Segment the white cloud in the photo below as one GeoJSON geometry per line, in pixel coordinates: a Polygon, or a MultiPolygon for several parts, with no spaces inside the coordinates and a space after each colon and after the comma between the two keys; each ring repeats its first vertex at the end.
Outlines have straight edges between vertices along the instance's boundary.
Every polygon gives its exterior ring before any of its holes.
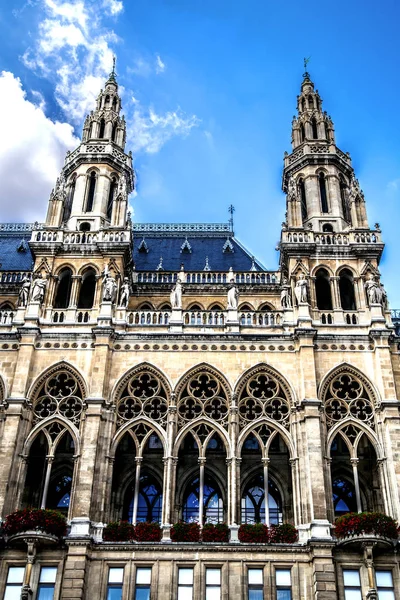
{"type": "Polygon", "coordinates": [[[8,115],[2,125],[2,143],[0,147],[0,179],[2,183],[0,190],[0,221],[18,221],[22,219],[28,221],[43,220],[49,194],[62,167],[66,151],[72,149],[78,144],[78,140],[73,134],[73,130],[70,124],[51,121],[44,113],[39,99],[39,107],[27,100],[19,79],[9,72],[1,72],[0,77],[0,113],[8,115]]]}
{"type": "Polygon", "coordinates": [[[391,181],[387,184],[387,187],[389,191],[396,191],[400,189],[400,178],[398,178],[391,181]]]}
{"type": "Polygon", "coordinates": [[[157,55],[156,58],[156,73],[159,74],[165,71],[166,66],[159,55],[157,55]]]}
{"type": "Polygon", "coordinates": [[[117,15],[123,11],[123,2],[120,0],[104,0],[104,6],[107,11],[112,15],[117,15]]]}
{"type": "Polygon", "coordinates": [[[143,151],[150,153],[157,153],[165,143],[174,136],[179,136],[186,137],[190,132],[192,128],[198,126],[200,122],[198,118],[194,115],[187,117],[180,109],[160,115],[155,112],[154,109],[150,108],[148,114],[141,111],[140,108],[136,108],[133,117],[133,126],[130,135],[130,143],[134,152],[143,151]]]}

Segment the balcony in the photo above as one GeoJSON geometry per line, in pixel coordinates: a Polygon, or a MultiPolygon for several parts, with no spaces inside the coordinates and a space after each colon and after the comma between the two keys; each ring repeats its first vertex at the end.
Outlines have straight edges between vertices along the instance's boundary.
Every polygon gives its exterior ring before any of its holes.
{"type": "Polygon", "coordinates": [[[355,244],[366,245],[382,244],[381,232],[370,230],[362,231],[350,230],[346,232],[329,232],[325,233],[310,231],[289,231],[282,231],[282,243],[291,244],[313,244],[327,247],[331,246],[335,247],[340,246],[350,246],[355,244]]]}

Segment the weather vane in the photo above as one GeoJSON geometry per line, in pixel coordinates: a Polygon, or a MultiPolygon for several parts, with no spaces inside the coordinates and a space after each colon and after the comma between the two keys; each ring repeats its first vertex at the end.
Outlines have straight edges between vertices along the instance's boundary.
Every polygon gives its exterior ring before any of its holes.
{"type": "Polygon", "coordinates": [[[228,213],[229,212],[231,216],[230,217],[229,222],[231,229],[232,233],[233,231],[233,214],[235,211],[235,209],[233,205],[231,204],[228,209],[228,213]]]}
{"type": "Polygon", "coordinates": [[[307,66],[311,58],[311,56],[307,57],[309,58],[304,58],[304,65],[305,73],[307,73],[307,66]]]}

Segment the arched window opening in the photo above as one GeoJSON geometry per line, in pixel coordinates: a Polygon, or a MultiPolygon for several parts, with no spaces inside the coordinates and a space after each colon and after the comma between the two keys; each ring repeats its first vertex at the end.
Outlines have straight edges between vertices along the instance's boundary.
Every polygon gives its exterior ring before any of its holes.
{"type": "Polygon", "coordinates": [[[324,269],[319,269],[316,274],[315,287],[316,292],[317,308],[320,310],[332,310],[332,300],[331,291],[330,280],[328,272],[324,269]]]}
{"type": "Polygon", "coordinates": [[[301,101],[302,111],[305,111],[306,109],[306,101],[304,97],[303,97],[301,101]]]}
{"type": "Polygon", "coordinates": [[[113,97],[112,106],[113,110],[115,111],[117,107],[117,99],[115,96],[113,97]]]}
{"type": "Polygon", "coordinates": [[[342,310],[356,310],[355,294],[354,285],[354,280],[351,271],[347,269],[343,269],[340,273],[339,285],[341,304],[342,310]]]}
{"type": "Polygon", "coordinates": [[[105,130],[105,119],[101,119],[100,121],[99,132],[99,138],[104,138],[105,130]]]}
{"type": "MultiPolygon", "coordinates": [[[[250,480],[243,493],[241,501],[241,519],[242,523],[266,523],[265,512],[265,499],[264,480],[262,475],[259,474],[250,480]]],[[[276,484],[269,477],[268,482],[268,502],[269,524],[278,524],[282,523],[282,500],[276,484]]]]}
{"type": "Polygon", "coordinates": [[[339,476],[332,481],[332,490],[334,511],[335,517],[338,517],[349,512],[357,512],[356,495],[354,485],[349,479],[339,476]]]}
{"type": "Polygon", "coordinates": [[[299,187],[301,206],[301,208],[302,218],[304,222],[306,220],[308,215],[307,206],[307,200],[306,196],[305,183],[303,178],[300,178],[298,183],[299,187]]]}
{"type": "Polygon", "coordinates": [[[301,142],[304,142],[306,138],[305,134],[305,130],[303,122],[300,126],[300,138],[301,142]]]}
{"type": "Polygon", "coordinates": [[[89,268],[85,272],[82,277],[78,300],[78,308],[82,308],[89,309],[93,307],[95,295],[96,287],[96,274],[93,269],[89,268]]]}
{"type": "Polygon", "coordinates": [[[117,123],[114,123],[112,129],[112,134],[111,138],[114,142],[116,141],[117,127],[117,123]]]}
{"type": "Polygon", "coordinates": [[[341,202],[343,217],[348,223],[351,223],[351,219],[349,203],[346,184],[343,178],[341,176],[340,181],[340,190],[341,202]]]}
{"type": "Polygon", "coordinates": [[[62,221],[65,223],[70,217],[71,214],[73,201],[75,193],[76,185],[76,176],[74,176],[71,181],[69,187],[66,200],[64,206],[62,221]]]}
{"type": "Polygon", "coordinates": [[[328,125],[326,121],[325,120],[324,125],[325,135],[326,139],[328,142],[331,141],[330,138],[329,126],[328,125]]]}
{"type": "Polygon", "coordinates": [[[48,445],[47,440],[43,432],[40,432],[32,444],[30,449],[27,468],[27,472],[25,482],[22,503],[23,508],[27,507],[40,508],[44,486],[46,472],[47,462],[46,458],[48,454],[48,445]]]}
{"type": "Polygon", "coordinates": [[[183,510],[182,514],[184,522],[200,522],[201,517],[200,510],[201,496],[203,497],[203,523],[220,523],[224,521],[224,509],[222,496],[218,486],[213,478],[207,473],[205,473],[203,491],[201,495],[200,477],[195,477],[187,486],[184,494],[183,503],[183,510]]]}
{"type": "Polygon", "coordinates": [[[91,226],[90,223],[86,222],[84,222],[79,225],[79,231],[83,232],[87,232],[91,230],[91,226]]]}
{"type": "Polygon", "coordinates": [[[72,482],[74,463],[74,444],[70,434],[67,431],[62,437],[57,446],[51,470],[51,475],[46,502],[46,508],[57,510],[63,513],[67,513],[70,503],[71,498],[72,482]]]}
{"type": "Polygon", "coordinates": [[[109,107],[108,106],[110,103],[110,96],[107,94],[105,98],[105,107],[109,107]]]}
{"type": "Polygon", "coordinates": [[[312,133],[313,139],[318,139],[318,128],[317,123],[315,117],[312,117],[311,122],[312,133]]]}
{"type": "Polygon", "coordinates": [[[320,199],[321,201],[321,210],[324,214],[329,212],[328,205],[327,190],[326,183],[326,179],[324,173],[320,173],[319,176],[320,199]]]}
{"type": "Polygon", "coordinates": [[[313,98],[310,94],[308,97],[308,105],[309,109],[313,110],[314,108],[314,103],[313,98]]]}
{"type": "Polygon", "coordinates": [[[329,223],[324,223],[323,226],[322,231],[326,233],[333,233],[334,229],[333,230],[333,225],[329,223]]]}
{"type": "Polygon", "coordinates": [[[113,177],[110,183],[108,199],[107,206],[107,210],[106,214],[108,219],[111,220],[113,205],[115,194],[117,187],[117,181],[116,177],[113,177]]]}
{"type": "Polygon", "coordinates": [[[87,194],[86,207],[85,212],[91,212],[93,209],[94,200],[96,185],[96,179],[97,179],[95,171],[92,171],[89,176],[87,190],[87,194]]]}
{"type": "Polygon", "coordinates": [[[54,304],[54,308],[68,308],[70,301],[71,290],[72,284],[72,272],[70,268],[64,268],[60,273],[58,277],[58,281],[55,299],[54,304]]]}

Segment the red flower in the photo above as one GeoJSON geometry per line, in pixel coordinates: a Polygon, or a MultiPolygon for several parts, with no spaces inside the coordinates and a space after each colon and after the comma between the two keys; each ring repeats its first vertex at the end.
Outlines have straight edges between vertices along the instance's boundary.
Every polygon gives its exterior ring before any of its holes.
{"type": "Polygon", "coordinates": [[[53,510],[43,509],[23,509],[10,514],[6,518],[3,527],[5,533],[10,536],[24,531],[33,530],[42,531],[60,537],[66,535],[66,520],[65,516],[58,512],[53,510]]]}
{"type": "Polygon", "coordinates": [[[273,525],[269,528],[265,525],[261,523],[255,524],[245,524],[240,526],[238,534],[240,542],[247,543],[281,543],[292,544],[297,541],[298,533],[297,529],[293,525],[289,524],[273,525]]]}
{"type": "Polygon", "coordinates": [[[397,539],[399,534],[399,528],[395,520],[389,516],[376,512],[364,512],[362,513],[349,513],[342,516],[337,519],[335,525],[335,534],[337,538],[341,538],[366,534],[376,535],[392,539],[397,539]]]}
{"type": "Polygon", "coordinates": [[[178,542],[200,542],[200,528],[199,524],[194,522],[192,523],[179,522],[179,523],[173,525],[171,529],[171,540],[178,542]]]}
{"type": "Polygon", "coordinates": [[[135,533],[134,526],[126,521],[120,521],[118,522],[111,522],[104,528],[103,533],[103,541],[129,541],[133,539],[135,533]]]}
{"type": "Polygon", "coordinates": [[[202,542],[228,542],[230,533],[229,528],[226,524],[222,523],[216,524],[208,523],[203,526],[202,531],[202,542]]]}
{"type": "Polygon", "coordinates": [[[140,542],[160,542],[162,535],[162,531],[158,522],[139,522],[134,528],[134,539],[140,542]]]}

